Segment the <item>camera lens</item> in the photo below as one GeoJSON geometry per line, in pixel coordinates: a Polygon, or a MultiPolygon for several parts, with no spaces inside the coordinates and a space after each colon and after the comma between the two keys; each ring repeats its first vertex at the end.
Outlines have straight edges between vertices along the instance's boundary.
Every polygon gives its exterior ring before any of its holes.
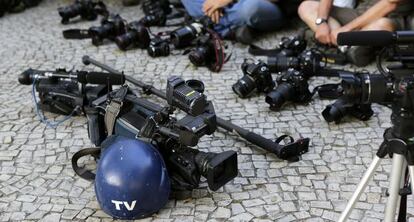
{"type": "Polygon", "coordinates": [[[200,170],[200,174],[206,178],[209,188],[214,191],[218,190],[219,188],[223,186],[228,182],[236,177],[238,173],[237,162],[237,153],[233,151],[227,151],[220,153],[211,153],[199,152],[195,157],[195,161],[197,165],[200,170]]]}
{"type": "Polygon", "coordinates": [[[339,123],[341,120],[346,114],[346,106],[345,108],[346,101],[342,99],[338,99],[336,102],[330,105],[329,105],[323,110],[322,115],[327,122],[331,122],[336,121],[334,122],[339,123]]]}
{"type": "Polygon", "coordinates": [[[241,98],[246,98],[256,87],[256,85],[253,79],[248,76],[250,75],[245,75],[235,83],[232,87],[233,91],[241,98]]]}
{"type": "Polygon", "coordinates": [[[171,41],[173,45],[177,48],[181,48],[189,46],[196,37],[202,32],[203,28],[202,24],[197,23],[193,23],[193,24],[177,29],[170,34],[171,36],[171,41]]]}
{"type": "Polygon", "coordinates": [[[126,50],[132,43],[137,37],[137,33],[133,32],[128,32],[123,35],[119,36],[115,38],[115,42],[119,48],[119,49],[124,50],[126,50]]]}
{"type": "Polygon", "coordinates": [[[268,65],[270,71],[275,73],[278,72],[285,71],[289,68],[298,68],[299,64],[299,60],[298,59],[294,57],[278,56],[271,56],[273,57],[268,57],[267,65],[268,65]]]}
{"type": "Polygon", "coordinates": [[[168,44],[169,43],[159,43],[161,44],[151,45],[149,46],[147,50],[148,54],[152,57],[156,57],[167,56],[170,54],[170,48],[168,44]]]}
{"type": "Polygon", "coordinates": [[[265,102],[269,104],[271,110],[279,110],[287,100],[289,102],[294,95],[294,90],[292,85],[288,83],[282,83],[276,87],[276,89],[267,94],[265,98],[265,102]]]}
{"type": "Polygon", "coordinates": [[[197,66],[201,66],[205,65],[207,61],[206,61],[209,56],[208,55],[208,48],[204,47],[199,47],[189,53],[189,58],[191,62],[192,63],[197,66]]]}

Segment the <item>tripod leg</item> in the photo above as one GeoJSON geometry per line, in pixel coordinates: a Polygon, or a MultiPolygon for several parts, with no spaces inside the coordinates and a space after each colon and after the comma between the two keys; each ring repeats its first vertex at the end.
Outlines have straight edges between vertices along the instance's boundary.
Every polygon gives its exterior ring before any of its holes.
{"type": "Polygon", "coordinates": [[[364,191],[370,180],[374,174],[381,160],[381,158],[377,156],[375,156],[372,162],[357,187],[351,198],[348,203],[345,209],[342,213],[338,222],[341,222],[346,221],[353,209],[355,204],[359,200],[360,196],[364,191]]]}
{"type": "Polygon", "coordinates": [[[408,166],[409,172],[410,181],[411,185],[411,191],[413,196],[414,194],[414,165],[410,165],[408,166]]]}
{"type": "Polygon", "coordinates": [[[395,221],[395,217],[396,211],[398,207],[398,203],[400,199],[399,191],[400,191],[403,175],[404,175],[403,168],[405,165],[405,157],[402,155],[394,153],[393,155],[393,159],[391,175],[390,180],[389,195],[386,206],[385,211],[384,221],[389,222],[395,221]]]}

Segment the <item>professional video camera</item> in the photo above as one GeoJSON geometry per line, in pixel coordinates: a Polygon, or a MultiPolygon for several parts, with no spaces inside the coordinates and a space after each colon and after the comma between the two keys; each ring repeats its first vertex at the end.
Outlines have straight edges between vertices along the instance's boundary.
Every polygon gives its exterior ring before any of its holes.
{"type": "MultiPolygon", "coordinates": [[[[112,216],[122,218],[149,216],[148,210],[159,210],[161,204],[141,203],[153,209],[138,210],[132,215],[124,215],[112,209],[118,207],[113,205],[113,199],[117,194],[107,194],[108,190],[118,190],[127,184],[122,190],[129,191],[131,196],[155,195],[165,195],[169,193],[146,193],[146,186],[152,186],[158,184],[148,184],[153,178],[141,178],[137,180],[130,176],[125,180],[121,179],[124,175],[134,173],[140,174],[148,169],[156,169],[156,161],[151,154],[146,153],[147,157],[135,156],[144,162],[125,162],[128,155],[127,142],[124,138],[141,141],[147,144],[134,149],[149,149],[150,144],[154,146],[161,155],[166,164],[168,173],[164,179],[171,182],[172,197],[179,198],[191,198],[191,191],[199,186],[201,176],[206,177],[209,188],[215,191],[237,176],[238,172],[237,163],[237,155],[235,151],[226,151],[221,153],[203,152],[189,147],[197,145],[199,140],[202,136],[212,134],[217,128],[216,117],[213,105],[203,93],[204,85],[199,81],[195,80],[185,81],[178,77],[173,76],[168,79],[166,91],[168,106],[164,107],[138,97],[126,84],[111,92],[112,85],[124,84],[125,79],[124,75],[81,71],[73,72],[68,72],[64,70],[48,71],[42,71],[29,69],[19,76],[19,82],[26,85],[32,84],[39,94],[41,100],[39,104],[42,111],[47,107],[54,106],[49,111],[67,115],[70,109],[61,109],[76,106],[77,114],[84,112],[88,118],[88,130],[91,141],[98,146],[103,145],[104,150],[88,148],[75,153],[72,160],[73,169],[82,178],[91,180],[95,179],[95,173],[78,165],[78,161],[81,157],[89,155],[99,158],[99,163],[105,162],[126,167],[118,173],[114,167],[107,172],[105,166],[99,164],[96,171],[96,195],[103,210],[112,216]],[[125,155],[125,161],[107,162],[113,157],[104,154],[111,151],[115,155],[125,155]],[[172,117],[176,108],[183,110],[188,114],[179,119],[172,117]],[[114,176],[120,179],[115,186],[100,182],[104,180],[110,180],[114,176]],[[101,196],[114,195],[108,202],[101,196]],[[139,172],[128,172],[128,168],[139,169],[139,172]],[[113,147],[125,140],[124,145],[115,148],[113,147]],[[114,136],[121,139],[112,144],[114,136]],[[85,86],[90,83],[99,85],[85,86]],[[138,182],[144,186],[135,186],[138,182]]],[[[162,172],[147,172],[155,175],[162,172]]],[[[167,199],[168,197],[157,197],[157,199],[167,199]]],[[[32,96],[36,98],[35,89],[32,96]]],[[[165,182],[161,182],[160,186],[164,186],[165,182]]]]}
{"type": "MultiPolygon", "coordinates": [[[[385,210],[384,221],[395,221],[398,207],[400,207],[399,211],[398,220],[402,221],[406,220],[407,195],[414,193],[414,154],[413,150],[414,124],[414,32],[410,31],[395,32],[379,31],[364,31],[360,32],[352,32],[340,33],[338,36],[338,45],[345,45],[384,46],[377,58],[377,64],[380,74],[371,74],[363,73],[342,75],[344,78],[342,82],[343,96],[342,100],[347,104],[362,105],[368,105],[372,103],[376,103],[390,107],[392,111],[391,116],[392,127],[388,128],[383,135],[384,139],[375,156],[372,162],[361,179],[353,194],[341,215],[338,221],[343,222],[349,217],[357,201],[377,169],[380,165],[380,161],[388,155],[392,158],[392,165],[391,169],[388,193],[388,198],[385,210]],[[390,62],[385,68],[383,64],[383,60],[390,62]]],[[[326,112],[332,117],[332,108],[326,112]]]]}
{"type": "MultiPolygon", "coordinates": [[[[172,185],[172,189],[176,191],[190,191],[198,187],[201,175],[207,178],[207,182],[211,190],[216,190],[238,175],[237,163],[237,154],[233,151],[229,151],[218,154],[202,152],[188,147],[197,145],[199,140],[202,136],[212,134],[216,129],[216,118],[212,103],[206,100],[205,95],[189,86],[193,86],[198,90],[203,90],[202,82],[194,80],[185,81],[178,77],[173,76],[168,79],[167,83],[168,107],[161,107],[149,101],[141,99],[134,94],[125,86],[120,89],[111,92],[109,96],[105,95],[94,101],[93,105],[100,109],[99,122],[113,123],[111,127],[106,124],[107,134],[113,134],[131,138],[137,138],[154,144],[158,149],[166,162],[172,185]],[[188,115],[178,120],[172,117],[175,108],[186,111],[188,115]],[[113,117],[114,121],[107,121],[113,117]]],[[[94,136],[98,138],[105,138],[106,134],[94,136]]],[[[106,132],[96,128],[93,132],[106,132]]],[[[94,123],[93,127],[98,126],[94,123]]]]}
{"type": "Polygon", "coordinates": [[[256,62],[252,62],[246,59],[241,66],[243,73],[243,77],[236,82],[232,87],[233,91],[241,98],[245,98],[249,96],[252,92],[256,91],[260,93],[262,92],[267,93],[271,91],[274,88],[275,84],[272,78],[271,72],[266,64],[260,60],[256,62]]]}
{"type": "Polygon", "coordinates": [[[66,6],[58,8],[58,12],[59,14],[62,18],[61,23],[65,24],[69,23],[70,19],[74,18],[78,16],[82,19],[91,21],[96,19],[99,15],[105,16],[105,17],[109,15],[109,13],[107,9],[105,4],[101,1],[87,0],[76,0],[73,4],[66,6]]]}
{"type": "MultiPolygon", "coordinates": [[[[339,89],[342,95],[334,104],[328,105],[322,113],[323,117],[329,122],[335,121],[337,124],[345,116],[349,114],[364,121],[369,119],[373,114],[371,107],[371,103],[377,103],[387,105],[391,105],[395,108],[400,106],[404,107],[409,105],[409,94],[404,94],[410,92],[411,75],[414,70],[414,58],[411,56],[414,54],[413,35],[411,32],[399,32],[392,34],[388,32],[376,31],[371,32],[349,33],[341,33],[341,44],[362,45],[383,46],[392,45],[392,47],[384,48],[380,53],[377,60],[377,66],[380,74],[341,72],[339,77],[343,78],[339,89]],[[385,68],[382,63],[384,59],[390,62],[398,62],[398,64],[392,64],[385,68]],[[378,39],[373,42],[372,39],[378,39]]],[[[393,115],[398,115],[398,111],[394,110],[393,115]]]]}
{"type": "Polygon", "coordinates": [[[226,56],[222,42],[218,34],[213,31],[208,30],[206,34],[202,36],[197,39],[196,48],[192,49],[189,53],[189,61],[196,66],[204,66],[208,67],[211,71],[215,72],[219,72],[226,61],[226,56]]]}
{"type": "Polygon", "coordinates": [[[92,38],[92,43],[96,46],[101,45],[105,39],[108,39],[114,41],[116,37],[125,34],[126,30],[126,26],[127,26],[125,21],[121,16],[117,15],[111,15],[101,20],[101,26],[94,26],[89,29],[89,33],[91,38],[92,38]]]}
{"type": "Polygon", "coordinates": [[[127,31],[122,35],[115,37],[115,41],[120,50],[126,50],[129,48],[133,47],[137,47],[143,49],[147,48],[149,45],[151,40],[150,37],[149,32],[146,27],[145,27],[138,21],[133,21],[135,22],[128,23],[126,27],[127,31]]]}
{"type": "Polygon", "coordinates": [[[99,72],[73,71],[68,71],[64,69],[59,69],[52,71],[45,71],[30,69],[28,69],[21,74],[18,79],[21,84],[28,85],[34,85],[32,90],[34,99],[37,103],[35,92],[37,92],[40,100],[36,105],[36,110],[41,121],[53,127],[57,125],[61,121],[54,123],[49,122],[44,116],[41,111],[46,111],[62,115],[66,115],[70,116],[79,115],[83,113],[87,115],[89,120],[89,115],[94,113],[93,109],[90,108],[92,101],[101,96],[107,93],[108,89],[111,89],[111,85],[119,85],[125,82],[124,76],[119,76],[107,73],[99,72]],[[91,84],[96,84],[93,86],[89,85],[91,84]]]}

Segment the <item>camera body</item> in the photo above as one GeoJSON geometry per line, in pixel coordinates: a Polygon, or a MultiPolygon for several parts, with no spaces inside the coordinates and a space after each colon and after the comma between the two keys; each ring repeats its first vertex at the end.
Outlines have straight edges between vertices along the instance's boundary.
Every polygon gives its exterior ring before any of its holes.
{"type": "Polygon", "coordinates": [[[126,50],[129,48],[133,47],[137,47],[143,49],[147,48],[149,45],[151,40],[150,37],[149,32],[146,27],[144,27],[139,21],[136,21],[129,23],[126,28],[127,30],[124,34],[116,37],[115,41],[118,47],[122,50],[126,50]]]}
{"type": "Polygon", "coordinates": [[[307,42],[306,41],[303,37],[299,36],[290,36],[288,37],[282,37],[281,41],[279,43],[279,49],[281,50],[279,54],[281,55],[290,56],[294,56],[299,54],[305,50],[307,46],[307,42]]]}
{"type": "Polygon", "coordinates": [[[156,37],[151,40],[147,49],[148,54],[152,57],[164,57],[170,55],[170,49],[169,42],[159,37],[156,37]]]}
{"type": "Polygon", "coordinates": [[[105,39],[114,40],[118,36],[125,34],[126,29],[126,25],[124,20],[121,16],[117,15],[111,15],[106,18],[102,19],[101,24],[101,26],[96,26],[89,28],[89,32],[92,38],[92,41],[93,45],[98,46],[102,44],[105,39]]]}
{"type": "Polygon", "coordinates": [[[65,24],[69,23],[69,20],[75,17],[80,16],[81,18],[82,19],[90,21],[94,20],[97,18],[98,14],[106,14],[108,13],[105,5],[103,2],[97,2],[90,0],[75,0],[75,2],[71,5],[70,5],[63,7],[58,8],[58,12],[62,19],[60,23],[65,24]]]}
{"type": "Polygon", "coordinates": [[[210,70],[214,72],[219,72],[226,61],[226,53],[224,52],[224,48],[221,40],[219,36],[214,31],[208,30],[208,33],[198,38],[197,39],[196,47],[189,52],[189,58],[190,62],[196,66],[205,66],[210,70]]]}
{"type": "Polygon", "coordinates": [[[291,102],[302,103],[309,102],[313,94],[309,90],[309,86],[307,80],[307,76],[304,72],[300,71],[290,68],[276,79],[277,87],[272,91],[266,95],[265,101],[270,105],[270,109],[276,111],[280,109],[286,102],[291,102]]]}
{"type": "Polygon", "coordinates": [[[270,92],[274,88],[275,84],[272,78],[271,73],[266,63],[259,61],[251,63],[245,60],[241,67],[243,73],[243,77],[236,82],[232,87],[233,91],[241,98],[246,98],[254,91],[266,93],[270,92]]]}

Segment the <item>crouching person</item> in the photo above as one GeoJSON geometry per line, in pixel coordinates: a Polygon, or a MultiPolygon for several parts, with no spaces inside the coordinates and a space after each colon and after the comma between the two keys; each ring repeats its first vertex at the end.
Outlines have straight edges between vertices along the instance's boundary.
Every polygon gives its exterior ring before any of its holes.
{"type": "MultiPolygon", "coordinates": [[[[362,30],[381,30],[390,31],[401,30],[404,26],[402,16],[392,17],[389,15],[396,10],[398,5],[411,8],[412,0],[380,0],[360,15],[355,8],[356,4],[356,0],[323,0],[317,1],[309,0],[301,3],[298,9],[298,13],[300,17],[315,33],[315,39],[323,44],[337,46],[337,33],[362,30]]],[[[371,47],[352,47],[347,51],[348,58],[352,63],[358,66],[364,66],[372,62],[375,56],[371,47]]]]}
{"type": "MultiPolygon", "coordinates": [[[[275,31],[281,28],[286,23],[286,13],[275,0],[181,0],[189,15],[195,18],[206,16],[210,17],[213,22],[216,23],[215,30],[224,38],[234,40],[246,44],[251,44],[256,33],[261,32],[275,31]]],[[[285,1],[293,1],[291,0],[282,0],[285,1]]]]}

